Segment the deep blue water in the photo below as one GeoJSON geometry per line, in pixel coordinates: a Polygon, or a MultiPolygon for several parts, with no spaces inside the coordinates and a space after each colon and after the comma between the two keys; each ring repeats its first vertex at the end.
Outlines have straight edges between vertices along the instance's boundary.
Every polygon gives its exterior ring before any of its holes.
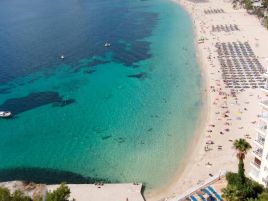
{"type": "Polygon", "coordinates": [[[43,69],[52,68],[61,63],[59,56],[63,53],[66,58],[64,63],[71,64],[75,71],[80,67],[77,62],[81,59],[87,57],[99,56],[105,58],[94,59],[86,65],[88,68],[100,64],[112,61],[124,64],[129,67],[139,67],[132,64],[141,60],[150,58],[149,48],[150,42],[140,40],[150,35],[158,17],[157,13],[143,11],[141,7],[146,7],[147,2],[145,1],[138,6],[139,1],[118,0],[106,1],[96,1],[92,0],[80,1],[75,0],[71,1],[51,1],[33,0],[17,1],[1,0],[0,20],[1,28],[0,34],[1,42],[1,61],[0,65],[1,71],[0,79],[2,83],[8,82],[20,76],[26,76],[31,73],[39,71],[43,69]],[[106,40],[113,44],[109,50],[102,47],[106,40]],[[111,52],[112,58],[106,59],[105,55],[111,52]],[[147,25],[141,27],[141,24],[147,25]]]}
{"type": "Polygon", "coordinates": [[[178,169],[188,144],[193,136],[201,105],[200,84],[200,76],[195,57],[192,28],[189,16],[176,4],[168,0],[61,0],[57,1],[45,0],[1,0],[0,8],[0,110],[10,110],[14,115],[12,119],[0,120],[0,181],[15,179],[33,180],[39,182],[55,183],[63,180],[74,183],[99,181],[122,182],[143,182],[150,188],[157,188],[166,185],[178,169]],[[112,44],[108,49],[103,46],[106,41],[112,44]],[[59,58],[62,54],[66,57],[63,61],[59,58]]]}

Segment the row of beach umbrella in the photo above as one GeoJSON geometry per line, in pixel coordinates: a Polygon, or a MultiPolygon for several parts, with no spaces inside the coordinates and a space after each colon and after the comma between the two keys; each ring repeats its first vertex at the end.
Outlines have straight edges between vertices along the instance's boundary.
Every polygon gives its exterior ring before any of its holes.
{"type": "Polygon", "coordinates": [[[226,24],[224,25],[212,25],[212,32],[228,32],[235,31],[239,31],[239,29],[237,25],[236,24],[232,24],[228,25],[226,24]]]}
{"type": "Polygon", "coordinates": [[[224,13],[224,10],[222,9],[205,9],[204,12],[206,14],[211,14],[224,13]]]}
{"type": "Polygon", "coordinates": [[[217,42],[216,45],[217,51],[219,55],[219,57],[237,57],[235,56],[242,57],[255,57],[255,55],[251,47],[248,42],[245,42],[243,43],[239,41],[240,42],[235,42],[221,43],[217,42]]]}
{"type": "Polygon", "coordinates": [[[265,84],[265,79],[261,76],[264,72],[264,68],[256,57],[253,51],[248,42],[243,43],[241,42],[230,42],[228,43],[217,43],[216,46],[218,54],[218,58],[220,65],[223,80],[225,84],[226,88],[231,88],[231,89],[235,88],[239,89],[240,88],[244,89],[251,88],[263,88],[265,84]]]}

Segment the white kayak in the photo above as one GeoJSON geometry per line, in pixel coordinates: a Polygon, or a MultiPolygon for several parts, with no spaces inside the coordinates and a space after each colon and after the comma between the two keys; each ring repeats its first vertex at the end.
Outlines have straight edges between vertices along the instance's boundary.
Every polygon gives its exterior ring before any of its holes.
{"type": "Polygon", "coordinates": [[[13,114],[11,112],[7,111],[0,111],[0,118],[6,118],[11,116],[13,114]]]}

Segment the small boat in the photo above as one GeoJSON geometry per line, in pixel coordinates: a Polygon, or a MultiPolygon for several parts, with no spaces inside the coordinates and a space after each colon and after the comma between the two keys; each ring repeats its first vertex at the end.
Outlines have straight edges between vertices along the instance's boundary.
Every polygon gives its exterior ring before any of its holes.
{"type": "Polygon", "coordinates": [[[63,60],[65,58],[64,55],[61,55],[60,59],[61,58],[63,60]]]}
{"type": "Polygon", "coordinates": [[[7,118],[12,116],[12,113],[9,111],[0,111],[0,118],[7,118]]]}
{"type": "Polygon", "coordinates": [[[106,42],[104,45],[104,47],[110,47],[112,45],[110,43],[106,42]]]}

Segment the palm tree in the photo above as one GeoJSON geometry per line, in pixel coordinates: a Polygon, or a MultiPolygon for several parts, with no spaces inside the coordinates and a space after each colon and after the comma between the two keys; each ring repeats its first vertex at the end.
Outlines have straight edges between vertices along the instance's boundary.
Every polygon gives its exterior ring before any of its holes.
{"type": "Polygon", "coordinates": [[[243,160],[245,157],[245,156],[250,149],[252,148],[251,146],[245,139],[241,138],[240,139],[236,139],[233,144],[233,147],[236,149],[237,153],[237,157],[239,160],[243,160]]]}
{"type": "Polygon", "coordinates": [[[236,139],[233,144],[234,149],[236,149],[237,153],[237,157],[239,160],[238,170],[238,174],[242,185],[245,181],[245,175],[244,164],[243,159],[244,161],[245,156],[250,149],[252,148],[250,144],[244,139],[240,138],[241,139],[236,139]]]}

